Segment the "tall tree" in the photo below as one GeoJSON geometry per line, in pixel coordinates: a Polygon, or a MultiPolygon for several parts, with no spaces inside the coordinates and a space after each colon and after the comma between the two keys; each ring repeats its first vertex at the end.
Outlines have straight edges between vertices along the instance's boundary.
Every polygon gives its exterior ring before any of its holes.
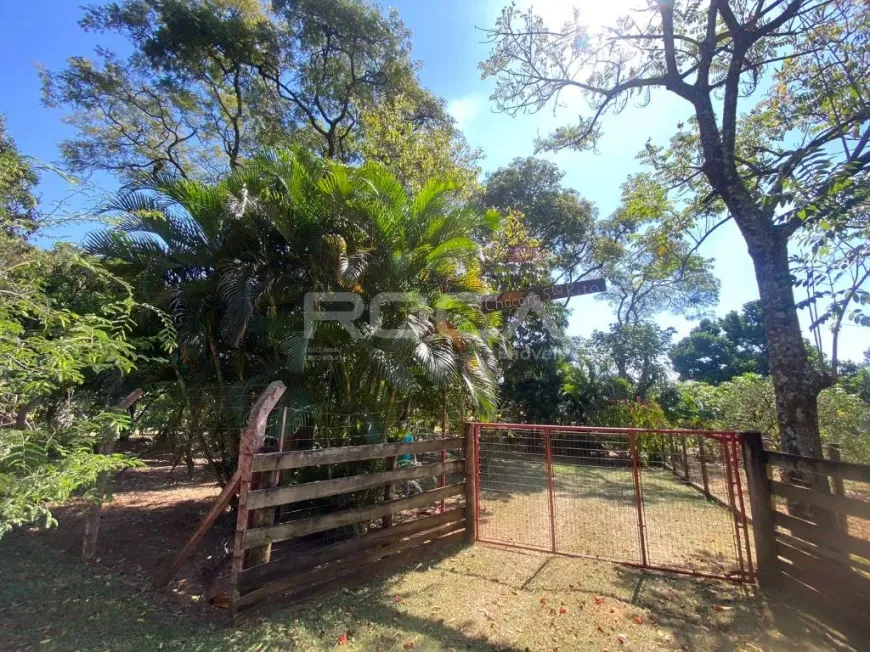
{"type": "Polygon", "coordinates": [[[748,372],[765,376],[769,375],[769,358],[760,302],[754,301],[744,305],[740,312],[732,311],[719,319],[705,319],[673,347],[670,353],[672,363],[681,380],[691,380],[714,384],[718,384],[748,372]]]}
{"type": "Polygon", "coordinates": [[[215,180],[263,147],[296,143],[349,162],[359,155],[365,115],[377,111],[381,103],[402,96],[413,106],[408,119],[419,125],[452,125],[442,103],[420,87],[410,52],[410,34],[395,12],[384,13],[367,0],[277,0],[269,5],[248,0],[126,0],[88,7],[80,23],[85,30],[118,33],[129,40],[134,51],[125,59],[102,47],[97,50],[98,61],[74,56],[62,72],[42,71],[45,103],[72,109],[67,121],[77,128],[77,136],[62,143],[62,154],[73,170],[109,170],[129,177],[143,171],[215,180]]]}
{"type": "Polygon", "coordinates": [[[632,175],[623,185],[620,207],[599,225],[599,253],[608,283],[608,290],[601,296],[614,308],[617,324],[638,324],[662,312],[685,315],[689,318],[701,317],[718,300],[719,282],[712,273],[712,261],[697,254],[691,230],[672,228],[672,222],[682,220],[682,212],[675,208],[662,184],[647,174],[632,175]]]}
{"type": "Polygon", "coordinates": [[[485,76],[499,76],[493,98],[502,111],[540,110],[567,89],[577,89],[590,100],[592,114],[538,142],[540,148],[586,150],[596,145],[604,115],[622,110],[633,97],[648,100],[652,91],[662,89],[684,100],[693,115],[689,123],[677,133],[667,151],[652,147],[648,157],[669,181],[707,204],[720,204],[741,231],[753,262],[764,316],[783,448],[790,452],[820,457],[817,395],[831,381],[811,366],[800,328],[789,265],[789,241],[798,230],[824,217],[832,196],[862,174],[870,162],[870,51],[865,46],[869,17],[865,4],[841,0],[762,0],[750,3],[714,0],[704,3],[662,0],[620,20],[616,26],[597,38],[579,24],[577,16],[559,29],[548,29],[541,18],[508,6],[489,33],[495,48],[482,67],[485,76]]]}
{"type": "Polygon", "coordinates": [[[557,281],[574,281],[601,271],[601,264],[596,258],[597,237],[594,206],[580,196],[578,192],[563,185],[564,172],[553,162],[535,157],[515,158],[508,166],[499,169],[487,177],[483,199],[486,205],[506,212],[512,210],[522,212],[524,227],[550,255],[557,281]]]}

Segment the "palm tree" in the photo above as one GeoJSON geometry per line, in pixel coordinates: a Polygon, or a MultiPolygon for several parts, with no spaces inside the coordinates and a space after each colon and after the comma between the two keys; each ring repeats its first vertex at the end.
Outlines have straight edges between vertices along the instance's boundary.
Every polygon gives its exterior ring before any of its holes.
{"type": "Polygon", "coordinates": [[[135,287],[139,300],[150,303],[170,317],[161,328],[178,334],[168,364],[187,399],[192,435],[225,476],[234,461],[237,428],[250,400],[248,390],[280,377],[296,390],[287,398],[291,406],[319,413],[324,426],[343,428],[342,437],[363,426],[369,435],[383,436],[398,419],[431,402],[422,399],[447,388],[462,395],[476,411],[494,411],[497,390],[494,347],[500,346],[497,317],[482,314],[475,300],[455,294],[486,291],[481,275],[480,244],[498,224],[498,214],[477,211],[458,198],[451,183],[434,178],[413,198],[384,167],[370,163],[354,168],[291,149],[263,154],[215,184],[161,177],[149,179],[115,196],[105,208],[116,220],[115,228],[88,236],[86,246],[135,287]],[[318,322],[304,333],[305,293],[338,291],[359,293],[367,307],[358,322],[360,337],[351,337],[338,322],[318,322]],[[402,292],[405,302],[385,304],[378,322],[370,324],[372,301],[383,292],[402,292]],[[402,337],[385,337],[385,329],[397,331],[402,337]]]}

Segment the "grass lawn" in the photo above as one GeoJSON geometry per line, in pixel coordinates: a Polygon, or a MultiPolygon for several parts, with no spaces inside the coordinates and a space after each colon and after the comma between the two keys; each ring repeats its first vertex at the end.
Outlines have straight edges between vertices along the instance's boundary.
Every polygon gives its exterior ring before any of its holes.
{"type": "Polygon", "coordinates": [[[152,590],[134,578],[124,578],[99,564],[87,569],[71,554],[48,547],[33,533],[18,532],[0,541],[0,649],[5,650],[290,650],[545,650],[797,650],[860,649],[865,639],[828,628],[798,610],[762,598],[750,588],[722,582],[655,573],[598,562],[478,546],[462,548],[418,567],[294,608],[277,608],[251,616],[233,629],[222,612],[207,607],[200,613],[178,609],[166,593],[152,590]]]}
{"type": "MultiPolygon", "coordinates": [[[[724,575],[739,570],[733,516],[721,504],[706,499],[699,491],[662,468],[644,467],[640,472],[647,551],[650,565],[690,569],[717,575],[724,575]]],[[[582,465],[557,462],[553,462],[555,539],[557,551],[635,562],[641,561],[637,508],[633,475],[630,466],[582,465]]],[[[480,517],[480,536],[484,539],[547,549],[551,546],[545,461],[503,456],[490,459],[481,476],[480,517]]]]}

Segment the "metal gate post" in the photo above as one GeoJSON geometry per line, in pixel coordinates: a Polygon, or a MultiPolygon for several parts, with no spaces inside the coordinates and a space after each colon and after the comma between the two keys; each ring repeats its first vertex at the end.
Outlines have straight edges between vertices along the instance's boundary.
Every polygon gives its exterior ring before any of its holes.
{"type": "MultiPolygon", "coordinates": [[[[755,574],[749,537],[748,524],[746,514],[742,483],[739,465],[743,455],[737,453],[738,439],[738,435],[731,434],[732,450],[731,449],[733,463],[735,482],[735,492],[737,496],[737,505],[739,509],[739,518],[743,532],[749,576],[753,578],[755,574]]],[[[742,439],[740,443],[742,447],[742,439]]]]}
{"type": "Polygon", "coordinates": [[[647,567],[648,563],[645,534],[645,528],[643,512],[642,497],[640,481],[636,433],[633,432],[629,434],[630,451],[634,483],[636,505],[638,524],[642,566],[647,567]]]}
{"type": "Polygon", "coordinates": [[[480,486],[481,482],[480,465],[480,423],[474,423],[472,428],[473,436],[473,443],[474,455],[473,459],[475,478],[475,491],[474,495],[475,511],[474,517],[475,521],[475,540],[479,539],[480,527],[480,486]]]}
{"type": "Polygon", "coordinates": [[[733,463],[729,451],[729,437],[726,435],[720,438],[726,477],[726,484],[728,492],[729,506],[734,522],[734,530],[735,542],[738,558],[738,562],[739,570],[742,576],[745,572],[741,539],[740,532],[739,510],[737,508],[732,473],[736,470],[731,468],[733,463]]]}
{"type": "Polygon", "coordinates": [[[552,467],[551,432],[550,428],[544,428],[544,438],[546,457],[547,481],[550,525],[551,543],[551,549],[554,554],[556,551],[556,538],[555,513],[552,467]]]}

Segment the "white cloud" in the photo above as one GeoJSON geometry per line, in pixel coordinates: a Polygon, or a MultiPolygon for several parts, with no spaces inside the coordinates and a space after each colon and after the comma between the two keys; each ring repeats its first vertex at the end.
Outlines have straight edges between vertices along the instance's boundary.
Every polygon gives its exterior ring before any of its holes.
{"type": "Polygon", "coordinates": [[[465,131],[476,116],[480,113],[486,102],[484,98],[477,96],[469,96],[448,101],[447,112],[456,120],[458,129],[465,131]]]}

